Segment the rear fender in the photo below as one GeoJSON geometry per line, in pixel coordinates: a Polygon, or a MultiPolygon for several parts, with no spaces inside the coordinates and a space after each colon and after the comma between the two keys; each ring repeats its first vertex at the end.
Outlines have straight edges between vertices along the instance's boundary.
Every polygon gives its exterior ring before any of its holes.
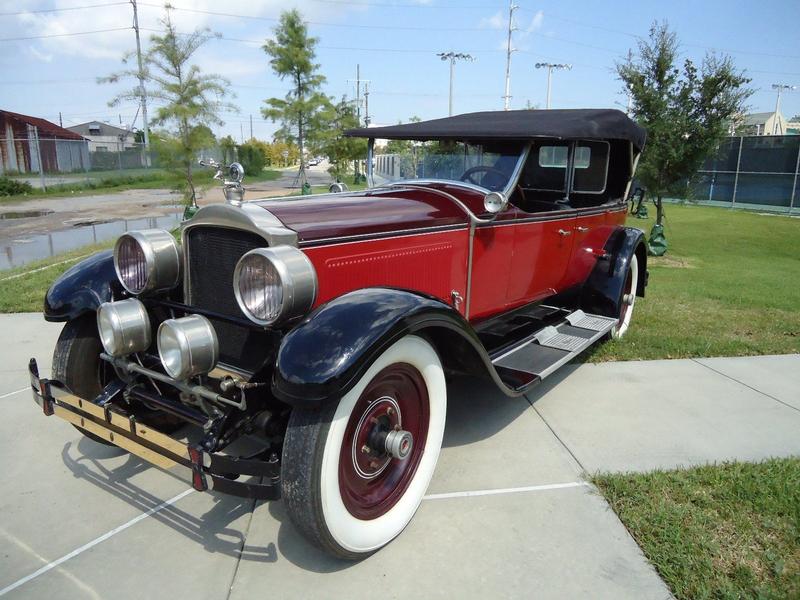
{"type": "Polygon", "coordinates": [[[485,349],[470,325],[455,309],[435,298],[404,290],[384,288],[368,288],[347,293],[316,309],[282,339],[272,380],[272,391],[276,398],[296,408],[313,409],[338,400],[354,386],[377,357],[396,341],[408,334],[416,334],[427,338],[437,350],[446,369],[468,364],[472,369],[481,366],[499,382],[485,349]]]}
{"type": "Polygon", "coordinates": [[[52,284],[45,297],[44,308],[44,316],[47,321],[70,321],[88,312],[95,311],[101,304],[123,294],[115,271],[112,250],[107,250],[95,254],[71,267],[52,284]]]}
{"type": "Polygon", "coordinates": [[[647,283],[647,256],[643,231],[629,227],[620,227],[612,233],[604,247],[605,256],[599,259],[583,287],[581,298],[581,306],[586,312],[609,316],[619,315],[623,289],[631,257],[636,255],[638,266],[638,282],[636,292],[636,296],[644,296],[647,283]]]}

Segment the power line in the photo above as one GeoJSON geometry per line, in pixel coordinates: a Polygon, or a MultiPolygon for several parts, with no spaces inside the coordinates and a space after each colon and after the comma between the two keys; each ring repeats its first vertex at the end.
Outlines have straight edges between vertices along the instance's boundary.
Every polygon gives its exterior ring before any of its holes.
{"type": "Polygon", "coordinates": [[[76,36],[110,32],[125,31],[130,30],[132,27],[124,27],[122,28],[117,28],[80,32],[76,32],[57,34],[51,34],[34,36],[30,36],[10,38],[0,38],[0,42],[22,41],[38,39],[53,38],[76,36]]]}
{"type": "Polygon", "coordinates": [[[43,9],[29,10],[14,12],[4,12],[0,13],[0,17],[5,16],[18,16],[28,14],[34,14],[49,13],[69,11],[88,9],[110,7],[127,4],[129,2],[123,1],[119,2],[116,2],[97,4],[59,8],[43,9]]]}

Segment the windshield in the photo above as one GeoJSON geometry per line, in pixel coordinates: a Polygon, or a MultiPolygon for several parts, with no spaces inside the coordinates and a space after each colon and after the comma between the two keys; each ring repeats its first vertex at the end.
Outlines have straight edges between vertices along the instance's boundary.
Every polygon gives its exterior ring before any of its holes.
{"type": "Polygon", "coordinates": [[[391,140],[380,145],[376,141],[373,165],[373,177],[375,186],[398,181],[428,180],[433,179],[467,183],[485,188],[492,191],[501,191],[505,189],[514,172],[522,152],[522,146],[513,144],[494,145],[447,141],[433,141],[425,142],[401,140],[391,140]]]}

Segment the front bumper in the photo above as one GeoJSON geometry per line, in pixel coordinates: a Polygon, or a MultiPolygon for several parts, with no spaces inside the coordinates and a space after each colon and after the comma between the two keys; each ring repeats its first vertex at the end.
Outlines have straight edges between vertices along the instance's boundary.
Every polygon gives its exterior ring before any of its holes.
{"type": "Polygon", "coordinates": [[[192,487],[199,491],[212,490],[240,497],[265,500],[274,500],[280,498],[280,461],[276,455],[269,458],[241,458],[207,452],[197,445],[184,443],[137,421],[135,416],[123,414],[110,403],[100,404],[71,394],[56,380],[40,378],[36,361],[33,357],[28,365],[33,398],[47,416],[54,415],[141,458],[162,469],[188,469],[192,487]],[[242,475],[262,478],[261,482],[242,482],[235,480],[242,475]]]}

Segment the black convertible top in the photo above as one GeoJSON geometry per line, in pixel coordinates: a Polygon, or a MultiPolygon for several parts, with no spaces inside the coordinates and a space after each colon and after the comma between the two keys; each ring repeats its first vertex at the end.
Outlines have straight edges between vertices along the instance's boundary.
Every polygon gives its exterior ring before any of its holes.
{"type": "Polygon", "coordinates": [[[617,109],[552,109],[544,110],[489,111],[463,114],[456,116],[393,126],[351,129],[345,132],[346,136],[384,139],[431,140],[451,139],[475,141],[490,140],[525,140],[537,137],[568,139],[619,139],[632,142],[639,151],[643,149],[647,133],[625,114],[617,109]]]}

